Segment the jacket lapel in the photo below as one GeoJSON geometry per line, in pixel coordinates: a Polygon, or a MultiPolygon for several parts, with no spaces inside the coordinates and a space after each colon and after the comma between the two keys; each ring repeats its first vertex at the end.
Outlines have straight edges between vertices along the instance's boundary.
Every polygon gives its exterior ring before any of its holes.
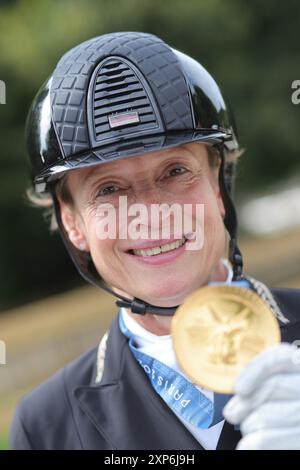
{"type": "Polygon", "coordinates": [[[74,390],[74,394],[82,410],[88,417],[95,428],[102,436],[108,444],[108,449],[159,449],[198,450],[203,449],[200,445],[153,389],[146,375],[133,357],[128,345],[127,340],[120,331],[117,319],[113,322],[110,332],[107,345],[104,373],[100,384],[79,387],[74,390]]]}

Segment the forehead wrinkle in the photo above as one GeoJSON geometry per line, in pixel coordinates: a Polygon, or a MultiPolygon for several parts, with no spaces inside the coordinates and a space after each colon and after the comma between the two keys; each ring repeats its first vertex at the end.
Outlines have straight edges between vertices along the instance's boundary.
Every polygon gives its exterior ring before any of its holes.
{"type": "MultiPolygon", "coordinates": [[[[186,144],[178,147],[174,147],[161,151],[150,153],[147,155],[150,157],[157,157],[151,159],[144,155],[129,157],[119,160],[95,165],[91,167],[83,177],[82,184],[85,184],[91,177],[108,176],[116,170],[120,173],[120,166],[122,171],[122,160],[126,161],[126,167],[129,168],[129,173],[131,174],[133,168],[138,164],[138,168],[137,177],[146,180],[148,178],[142,176],[158,164],[167,160],[172,161],[172,158],[177,157],[191,156],[196,157],[195,153],[186,144]],[[145,167],[147,168],[140,168],[145,167]]],[[[115,176],[113,173],[111,177],[115,176]]]]}

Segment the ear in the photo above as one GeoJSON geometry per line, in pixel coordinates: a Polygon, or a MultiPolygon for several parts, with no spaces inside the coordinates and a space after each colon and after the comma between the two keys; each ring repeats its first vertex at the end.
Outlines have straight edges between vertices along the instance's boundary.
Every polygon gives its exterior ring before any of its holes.
{"type": "Polygon", "coordinates": [[[63,201],[59,199],[62,223],[68,235],[69,239],[74,246],[78,249],[82,251],[89,251],[89,246],[84,233],[82,221],[76,211],[63,201]]]}

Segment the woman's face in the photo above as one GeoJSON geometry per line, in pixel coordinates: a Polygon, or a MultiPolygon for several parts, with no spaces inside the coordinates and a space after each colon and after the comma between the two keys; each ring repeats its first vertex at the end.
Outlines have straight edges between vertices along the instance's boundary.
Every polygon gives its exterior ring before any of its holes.
{"type": "MultiPolygon", "coordinates": [[[[72,242],[77,248],[89,250],[96,268],[103,278],[120,292],[140,298],[152,304],[168,307],[182,303],[186,296],[197,288],[209,282],[224,253],[226,240],[223,221],[224,209],[218,186],[218,168],[209,166],[208,151],[204,144],[192,143],[183,146],[107,163],[84,169],[74,170],[68,174],[68,184],[74,203],[72,207],[61,201],[62,220],[72,242]],[[142,239],[122,238],[116,217],[116,237],[112,238],[99,237],[100,215],[103,204],[110,204],[112,214],[118,215],[120,211],[120,196],[126,196],[127,206],[136,203],[144,204],[150,214],[151,204],[179,204],[183,209],[187,203],[193,208],[192,214],[193,224],[197,222],[197,205],[204,204],[203,247],[196,249],[188,249],[186,244],[169,252],[147,251],[134,251],[144,248],[161,246],[171,242],[168,238],[142,239]]],[[[150,216],[148,222],[144,219],[140,220],[143,230],[148,223],[150,229],[152,221],[150,216]]],[[[127,221],[129,227],[133,218],[129,216],[127,221]]],[[[186,234],[183,226],[181,235],[186,234]]],[[[171,238],[174,233],[171,229],[171,238]]]]}

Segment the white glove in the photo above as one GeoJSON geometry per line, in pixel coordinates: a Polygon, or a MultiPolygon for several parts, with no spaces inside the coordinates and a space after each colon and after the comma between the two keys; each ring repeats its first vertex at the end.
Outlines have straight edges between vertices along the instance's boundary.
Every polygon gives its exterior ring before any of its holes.
{"type": "Polygon", "coordinates": [[[240,428],[243,438],[238,442],[237,450],[263,449],[269,450],[286,449],[300,449],[300,350],[294,345],[282,343],[264,351],[258,355],[249,363],[238,377],[234,388],[235,394],[224,408],[223,413],[226,420],[233,424],[240,424],[240,428]]]}

